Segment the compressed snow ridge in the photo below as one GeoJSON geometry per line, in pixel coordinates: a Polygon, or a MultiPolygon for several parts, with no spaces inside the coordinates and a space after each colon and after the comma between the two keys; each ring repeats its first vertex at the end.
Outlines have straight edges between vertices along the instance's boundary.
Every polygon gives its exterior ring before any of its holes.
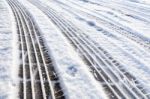
{"type": "Polygon", "coordinates": [[[94,78],[87,67],[81,60],[81,59],[67,40],[55,25],[39,10],[28,2],[21,0],[20,1],[24,5],[32,14],[34,18],[38,24],[41,30],[43,38],[45,38],[45,40],[48,50],[49,48],[50,55],[52,55],[55,66],[55,68],[60,78],[61,86],[62,86],[65,93],[64,93],[67,99],[103,99],[107,98],[102,88],[94,78]]]}

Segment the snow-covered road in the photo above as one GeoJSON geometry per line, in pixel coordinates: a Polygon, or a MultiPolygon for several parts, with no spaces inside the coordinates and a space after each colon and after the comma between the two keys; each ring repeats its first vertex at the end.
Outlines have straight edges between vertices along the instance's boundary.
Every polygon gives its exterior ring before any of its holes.
{"type": "Polygon", "coordinates": [[[17,98],[22,99],[72,99],[125,99],[150,99],[150,24],[150,6],[148,0],[105,0],[15,0],[0,0],[0,43],[2,43],[0,46],[0,99],[8,99],[6,98],[15,99],[17,98]],[[8,90],[9,87],[12,90],[8,90]]]}

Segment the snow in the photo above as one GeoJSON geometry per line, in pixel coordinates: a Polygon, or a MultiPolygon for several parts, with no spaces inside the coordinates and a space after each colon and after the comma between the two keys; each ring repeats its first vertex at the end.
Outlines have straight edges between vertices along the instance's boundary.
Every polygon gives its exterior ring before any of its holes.
{"type": "MultiPolygon", "coordinates": [[[[81,2],[76,2],[69,0],[67,1],[68,5],[74,7],[78,9],[82,9],[80,10],[83,11],[91,13],[97,17],[104,19],[116,25],[123,26],[123,27],[128,29],[128,30],[136,32],[137,34],[141,34],[147,38],[149,39],[150,37],[150,32],[149,34],[150,28],[149,22],[150,23],[149,18],[146,11],[145,12],[141,12],[137,10],[133,10],[132,8],[136,6],[134,6],[130,8],[129,8],[128,4],[130,3],[119,2],[119,3],[104,1],[106,2],[101,2],[99,3],[103,6],[96,6],[92,4],[88,3],[86,3],[79,1],[81,2]],[[144,21],[144,19],[148,21],[148,22],[142,21],[142,19],[138,19],[137,15],[141,15],[139,16],[143,18],[144,21]],[[77,5],[79,6],[75,6],[75,4],[77,5]],[[120,9],[119,10],[119,11],[116,10],[120,9]],[[88,7],[90,6],[91,8],[88,7]],[[115,12],[114,10],[115,8],[115,12]],[[144,14],[144,18],[143,16],[144,14]]],[[[62,0],[61,2],[63,2],[62,0]]]]}
{"type": "MultiPolygon", "coordinates": [[[[91,9],[85,10],[84,7],[85,5],[87,9],[89,5],[87,4],[83,5],[83,1],[82,3],[78,2],[73,2],[75,3],[81,6],[79,7],[71,2],[70,4],[70,1],[72,2],[74,1],[72,0],[58,0],[56,1],[61,1],[59,2],[50,2],[52,3],[48,5],[61,13],[58,13],[63,16],[67,19],[73,23],[85,33],[89,36],[89,39],[91,39],[96,42],[107,51],[118,61],[122,64],[123,68],[130,72],[133,75],[139,80],[147,91],[150,92],[150,75],[149,77],[150,69],[149,65],[150,63],[150,55],[148,51],[147,51],[137,44],[121,35],[115,31],[110,29],[109,27],[104,26],[104,24],[103,24],[98,23],[98,20],[94,19],[93,19],[82,13],[80,13],[80,11],[84,11],[94,15],[96,15],[95,13],[91,13],[93,12],[89,10],[91,9]],[[61,3],[59,3],[62,2],[63,4],[64,3],[62,7],[61,3]],[[60,4],[58,7],[58,3],[60,4]],[[74,9],[76,8],[77,10],[74,9]]],[[[129,25],[130,22],[128,24],[126,29],[129,31],[133,31],[127,28],[129,28],[134,29],[139,32],[135,32],[138,34],[140,31],[138,31],[138,24],[144,24],[141,22],[134,22],[138,20],[134,20],[133,22],[135,26],[133,26],[129,25]]],[[[150,35],[148,30],[147,33],[141,30],[141,35],[147,37],[149,40],[150,35]]],[[[120,17],[128,21],[130,21],[132,22],[132,20],[121,15],[120,16],[120,17]]],[[[125,25],[126,24],[122,22],[121,23],[119,19],[116,24],[118,24],[121,26],[125,25]]],[[[115,20],[110,20],[114,23],[115,23],[115,20]]],[[[145,27],[146,29],[146,25],[142,27],[144,28],[145,27]]],[[[147,24],[148,28],[150,25],[148,24],[147,24]]],[[[111,10],[113,11],[112,13],[116,11],[111,10]]],[[[44,4],[48,4],[47,2],[44,4]]],[[[109,20],[106,21],[110,22],[109,20]]],[[[99,17],[101,17],[100,14],[99,17]]],[[[122,10],[124,9],[119,9],[122,10]]]]}
{"type": "MultiPolygon", "coordinates": [[[[121,34],[123,30],[118,30],[114,27],[118,26],[143,38],[146,40],[150,41],[150,5],[149,7],[150,1],[148,0],[39,0],[44,4],[54,9],[58,12],[60,16],[71,22],[76,26],[84,33],[88,36],[89,40],[96,42],[98,47],[99,45],[104,49],[115,59],[120,63],[122,67],[135,77],[141,82],[143,87],[150,93],[150,55],[149,51],[125,36],[121,34]],[[113,28],[111,28],[111,24],[113,28]]],[[[52,57],[55,67],[56,71],[60,78],[61,85],[65,93],[63,94],[69,99],[108,99],[107,94],[104,90],[101,85],[93,76],[88,67],[81,58],[82,57],[63,34],[56,25],[54,25],[50,19],[39,9],[26,0],[17,0],[21,3],[27,8],[32,15],[40,30],[48,49],[49,53],[52,57]]],[[[18,87],[19,81],[18,72],[20,60],[19,59],[19,53],[18,46],[20,42],[18,42],[16,24],[15,19],[10,7],[5,0],[0,0],[0,99],[18,99],[18,87]]]]}
{"type": "Polygon", "coordinates": [[[9,11],[9,9],[8,5],[5,0],[0,0],[0,99],[8,99],[8,98],[12,99],[15,91],[15,83],[14,85],[12,77],[11,75],[13,67],[13,56],[12,58],[13,54],[12,52],[13,50],[13,42],[12,25],[12,21],[10,16],[7,16],[11,14],[9,11]]]}
{"type": "Polygon", "coordinates": [[[136,3],[141,3],[146,4],[150,4],[150,1],[148,0],[126,0],[128,1],[136,3]]]}
{"type": "Polygon", "coordinates": [[[149,5],[150,3],[150,1],[148,0],[80,0],[83,1],[87,1],[85,2],[90,1],[98,2],[100,1],[104,1],[115,2],[113,1],[118,2],[123,2],[134,3],[142,5],[149,5]]]}
{"type": "Polygon", "coordinates": [[[30,12],[34,12],[32,14],[40,28],[42,33],[43,38],[44,38],[50,53],[50,55],[52,55],[54,63],[56,67],[55,68],[60,78],[61,86],[62,86],[65,93],[65,96],[69,99],[92,99],[103,99],[107,98],[107,97],[103,90],[101,86],[93,77],[89,71],[86,65],[80,60],[82,60],[78,54],[75,51],[71,45],[68,41],[54,24],[40,11],[35,7],[29,3],[24,1],[22,1],[22,5],[23,4],[28,8],[30,12]]]}

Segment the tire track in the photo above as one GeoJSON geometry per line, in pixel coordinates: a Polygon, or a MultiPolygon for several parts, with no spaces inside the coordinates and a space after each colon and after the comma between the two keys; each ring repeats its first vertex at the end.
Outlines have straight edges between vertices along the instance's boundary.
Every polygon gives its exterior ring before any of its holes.
{"type": "Polygon", "coordinates": [[[20,79],[20,84],[19,97],[22,99],[65,99],[64,94],[60,85],[59,79],[54,68],[54,66],[50,55],[49,54],[45,45],[39,29],[31,15],[26,9],[26,8],[17,1],[9,0],[7,0],[8,3],[12,9],[13,12],[16,20],[17,25],[18,33],[20,44],[20,55],[21,61],[19,75],[20,79]]]}
{"type": "Polygon", "coordinates": [[[148,96],[145,95],[145,92],[141,91],[141,88],[137,87],[136,84],[140,84],[139,83],[137,80],[135,85],[131,84],[130,80],[133,79],[135,80],[135,78],[126,71],[120,70],[119,65],[119,63],[109,55],[104,49],[99,46],[95,42],[88,38],[88,36],[70,22],[59,16],[59,15],[56,11],[51,8],[46,6],[47,5],[42,5],[42,3],[37,1],[33,1],[33,0],[30,2],[32,3],[41,10],[50,18],[52,22],[56,24],[56,25],[69,40],[74,46],[74,47],[78,49],[83,56],[84,60],[86,61],[89,66],[89,67],[93,73],[95,78],[100,81],[101,85],[102,83],[104,88],[105,86],[105,91],[108,92],[110,98],[116,99],[117,98],[122,98],[124,99],[129,97],[138,99],[142,98],[147,99],[148,96]],[[129,85],[122,80],[123,76],[130,85],[129,85]],[[110,59],[107,58],[111,58],[113,61],[114,62],[110,62],[110,59]]]}

